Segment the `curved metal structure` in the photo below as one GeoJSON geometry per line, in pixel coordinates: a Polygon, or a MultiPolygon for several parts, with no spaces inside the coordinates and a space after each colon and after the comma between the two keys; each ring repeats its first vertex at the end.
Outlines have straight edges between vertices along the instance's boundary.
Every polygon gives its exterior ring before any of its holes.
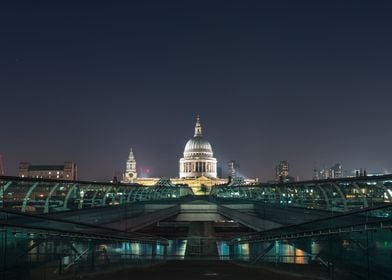
{"type": "Polygon", "coordinates": [[[87,269],[93,271],[97,269],[108,268],[126,264],[132,265],[135,261],[146,264],[159,261],[165,257],[168,240],[158,237],[131,232],[127,232],[115,229],[72,221],[68,221],[41,215],[33,215],[25,213],[21,213],[0,209],[0,260],[0,271],[1,279],[35,279],[30,273],[39,267],[45,267],[49,273],[44,275],[46,279],[56,279],[63,274],[71,273],[75,270],[79,273],[87,269]]]}
{"type": "Polygon", "coordinates": [[[214,187],[210,194],[221,199],[241,199],[253,201],[260,201],[266,203],[284,204],[293,206],[340,211],[346,211],[358,208],[365,208],[384,204],[388,203],[392,203],[392,175],[387,175],[383,176],[361,177],[339,179],[312,181],[270,184],[248,185],[232,185],[214,187]]]}
{"type": "Polygon", "coordinates": [[[185,186],[160,186],[148,187],[136,184],[118,184],[91,182],[73,181],[51,180],[0,176],[0,207],[27,212],[47,213],[57,211],[88,208],[129,203],[138,201],[178,199],[184,196],[193,195],[192,189],[185,186]]]}

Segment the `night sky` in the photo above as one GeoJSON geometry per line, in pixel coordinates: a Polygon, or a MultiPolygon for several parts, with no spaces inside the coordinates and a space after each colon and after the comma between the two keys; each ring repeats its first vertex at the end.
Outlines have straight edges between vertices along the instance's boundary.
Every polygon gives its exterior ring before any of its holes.
{"type": "Polygon", "coordinates": [[[107,180],[124,170],[130,147],[133,147],[139,168],[149,168],[153,177],[178,176],[178,163],[187,140],[193,136],[196,115],[200,114],[204,135],[211,143],[219,165],[225,168],[229,160],[234,159],[240,163],[242,172],[246,177],[259,177],[263,180],[273,179],[275,165],[281,160],[290,161],[291,175],[306,179],[311,178],[313,167],[329,167],[339,161],[344,169],[361,168],[392,171],[391,147],[392,143],[392,1],[292,1],[288,0],[258,1],[52,1],[0,1],[0,152],[3,156],[6,174],[16,175],[19,161],[27,161],[37,164],[60,164],[66,160],[78,163],[80,180],[107,180]]]}

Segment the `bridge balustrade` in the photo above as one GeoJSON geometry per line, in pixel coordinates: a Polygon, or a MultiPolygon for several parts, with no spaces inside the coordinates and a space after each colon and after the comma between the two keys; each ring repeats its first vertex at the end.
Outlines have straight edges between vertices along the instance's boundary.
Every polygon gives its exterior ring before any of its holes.
{"type": "Polygon", "coordinates": [[[231,259],[256,265],[271,265],[278,267],[288,263],[295,264],[314,264],[326,268],[322,270],[328,278],[335,279],[389,279],[392,272],[391,260],[392,244],[392,206],[389,204],[370,208],[350,211],[333,216],[312,221],[239,236],[232,239],[229,243],[231,259]]]}
{"type": "Polygon", "coordinates": [[[386,204],[392,202],[392,175],[379,176],[350,178],[299,182],[279,183],[269,183],[254,185],[224,186],[217,186],[212,188],[211,195],[223,199],[236,199],[278,204],[328,210],[341,211],[348,211],[352,209],[364,208],[369,207],[386,204]]]}
{"type": "Polygon", "coordinates": [[[0,176],[0,207],[25,212],[45,213],[75,209],[80,209],[129,203],[140,201],[171,199],[178,199],[184,196],[193,195],[192,189],[185,186],[160,186],[148,187],[136,184],[119,184],[92,182],[52,180],[0,176]]]}
{"type": "Polygon", "coordinates": [[[109,269],[123,265],[143,265],[164,260],[168,241],[162,238],[147,235],[121,231],[103,227],[34,215],[13,212],[5,210],[0,210],[0,275],[5,279],[58,279],[61,275],[78,274],[82,272],[90,272],[109,269]]]}

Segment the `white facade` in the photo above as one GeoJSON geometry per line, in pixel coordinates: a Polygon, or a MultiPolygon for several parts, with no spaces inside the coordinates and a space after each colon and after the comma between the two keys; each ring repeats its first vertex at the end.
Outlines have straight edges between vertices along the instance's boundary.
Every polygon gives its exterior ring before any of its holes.
{"type": "Polygon", "coordinates": [[[190,139],[187,143],[183,154],[183,158],[180,159],[180,170],[179,174],[180,178],[197,178],[203,176],[209,178],[217,178],[217,160],[213,157],[213,153],[212,148],[210,144],[202,135],[202,130],[199,115],[197,118],[194,137],[190,139]]]}
{"type": "Polygon", "coordinates": [[[137,176],[136,161],[131,147],[130,152],[128,159],[126,163],[126,169],[123,180],[126,183],[134,183],[137,178],[137,176]]]}

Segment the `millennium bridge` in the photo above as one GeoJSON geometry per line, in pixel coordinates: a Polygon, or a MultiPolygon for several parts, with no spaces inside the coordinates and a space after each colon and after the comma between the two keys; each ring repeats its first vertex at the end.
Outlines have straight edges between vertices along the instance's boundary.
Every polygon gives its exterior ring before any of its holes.
{"type": "MultiPolygon", "coordinates": [[[[392,279],[392,175],[284,183],[249,185],[233,184],[213,187],[209,195],[195,196],[188,186],[174,186],[168,179],[162,179],[153,187],[131,184],[49,180],[0,176],[0,279],[71,279],[77,275],[98,275],[112,271],[145,267],[169,267],[173,265],[210,267],[227,272],[232,267],[246,268],[247,273],[254,268],[266,269],[274,273],[287,273],[274,279],[300,279],[304,277],[322,279],[392,279]]],[[[195,270],[195,279],[223,276],[217,272],[209,271],[199,276],[195,270]]],[[[239,276],[245,279],[255,279],[246,277],[246,273],[239,276]]]]}

